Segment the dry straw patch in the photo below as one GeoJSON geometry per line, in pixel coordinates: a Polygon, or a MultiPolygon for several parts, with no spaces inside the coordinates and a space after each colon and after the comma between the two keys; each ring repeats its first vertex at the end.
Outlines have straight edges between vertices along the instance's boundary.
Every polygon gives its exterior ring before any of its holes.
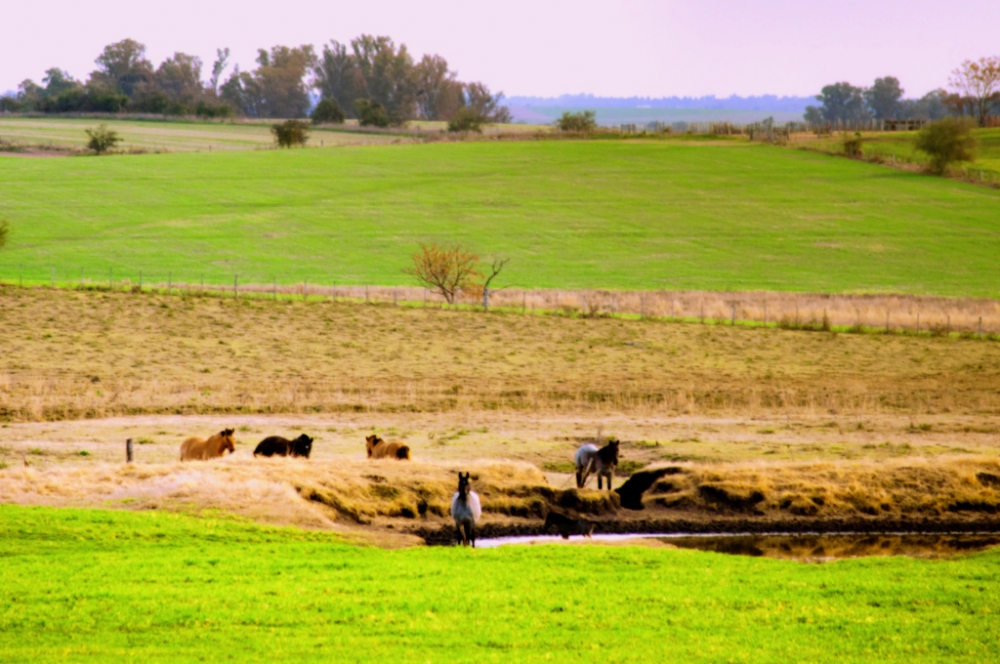
{"type": "Polygon", "coordinates": [[[0,287],[0,322],[5,332],[0,363],[0,421],[53,420],[145,414],[363,413],[511,411],[549,413],[631,413],[664,416],[719,413],[776,417],[895,413],[987,415],[1000,412],[1000,344],[969,339],[837,334],[593,318],[541,317],[322,301],[236,301],[212,297],[64,291],[0,287]]]}

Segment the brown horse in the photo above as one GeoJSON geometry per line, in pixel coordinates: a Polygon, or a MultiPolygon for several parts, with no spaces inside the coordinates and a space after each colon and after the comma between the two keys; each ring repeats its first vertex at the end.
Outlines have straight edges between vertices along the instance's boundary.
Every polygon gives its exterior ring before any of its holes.
{"type": "Polygon", "coordinates": [[[387,442],[375,435],[366,436],[366,445],[368,458],[394,458],[400,460],[410,460],[410,448],[405,444],[398,442],[387,442]]]}
{"type": "Polygon", "coordinates": [[[226,429],[206,439],[195,437],[188,438],[181,445],[180,460],[205,460],[220,457],[227,451],[232,454],[235,450],[233,437],[234,429],[226,429]]]}

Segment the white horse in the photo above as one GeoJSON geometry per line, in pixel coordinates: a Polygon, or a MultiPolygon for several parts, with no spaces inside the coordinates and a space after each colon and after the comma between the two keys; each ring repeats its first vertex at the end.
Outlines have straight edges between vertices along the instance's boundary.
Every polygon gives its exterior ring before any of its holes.
{"type": "Polygon", "coordinates": [[[574,459],[576,467],[577,488],[583,488],[591,472],[596,473],[598,478],[598,490],[603,488],[602,479],[606,478],[609,492],[611,490],[613,473],[618,463],[619,441],[613,438],[605,447],[600,448],[592,444],[585,444],[576,451],[574,459]]]}
{"type": "Polygon", "coordinates": [[[463,474],[459,472],[459,478],[458,491],[454,494],[451,505],[451,514],[455,521],[459,542],[463,545],[471,545],[475,549],[475,525],[481,517],[482,511],[479,496],[469,488],[470,473],[463,474]]]}

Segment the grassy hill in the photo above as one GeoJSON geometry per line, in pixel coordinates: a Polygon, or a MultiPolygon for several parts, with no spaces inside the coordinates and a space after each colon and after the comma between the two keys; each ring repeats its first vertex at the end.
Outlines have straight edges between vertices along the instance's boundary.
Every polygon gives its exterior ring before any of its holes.
{"type": "Polygon", "coordinates": [[[998,295],[996,258],[1000,244],[1000,192],[819,154],[767,147],[727,144],[691,145],[675,142],[487,142],[89,158],[31,159],[0,157],[0,218],[9,219],[14,229],[10,245],[0,253],[0,278],[48,281],[54,269],[57,279],[105,278],[111,268],[116,278],[164,279],[229,284],[237,273],[241,282],[409,284],[402,271],[419,242],[465,242],[484,254],[499,253],[512,257],[506,283],[534,287],[761,289],[832,292],[881,291],[984,296],[998,295]]]}

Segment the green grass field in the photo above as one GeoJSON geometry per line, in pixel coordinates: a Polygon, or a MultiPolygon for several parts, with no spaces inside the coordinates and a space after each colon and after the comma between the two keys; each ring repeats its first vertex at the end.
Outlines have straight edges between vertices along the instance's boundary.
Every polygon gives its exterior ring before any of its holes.
{"type": "Polygon", "coordinates": [[[0,519],[0,658],[5,662],[71,661],[309,661],[478,662],[559,661],[630,662],[675,661],[752,662],[991,661],[1000,645],[1000,551],[938,561],[901,558],[863,559],[816,565],[657,548],[544,546],[473,551],[455,548],[384,550],[344,544],[334,535],[167,514],[63,510],[1,506],[0,519]]]}
{"type": "MultiPolygon", "coordinates": [[[[152,152],[198,152],[265,149],[275,146],[269,122],[197,122],[178,120],[157,120],[86,118],[0,117],[0,140],[17,145],[47,147],[62,149],[86,149],[88,138],[84,130],[103,123],[118,133],[122,140],[117,148],[128,150],[140,149],[152,152]]],[[[398,137],[368,133],[364,134],[320,128],[312,131],[309,144],[328,146],[389,143],[398,137]]]]}
{"type": "Polygon", "coordinates": [[[54,269],[57,280],[106,279],[110,267],[116,279],[166,280],[231,284],[235,274],[242,282],[410,284],[403,272],[419,242],[465,242],[484,254],[497,253],[512,257],[503,284],[532,287],[651,289],[763,289],[824,292],[887,291],[949,295],[998,296],[996,256],[1000,247],[1000,191],[812,153],[726,143],[699,145],[617,142],[497,142],[351,147],[311,150],[148,155],[97,158],[31,159],[0,157],[0,215],[14,226],[10,244],[0,255],[0,279],[16,280],[22,265],[26,280],[48,282],[54,269]]]}
{"type": "MultiPolygon", "coordinates": [[[[894,158],[902,161],[922,164],[927,162],[927,156],[914,148],[915,132],[887,132],[873,135],[864,135],[863,146],[867,156],[876,154],[887,160],[894,158]]],[[[981,169],[985,176],[996,182],[1000,174],[1000,129],[980,129],[975,131],[978,142],[975,160],[963,165],[974,178],[981,169]]],[[[813,142],[816,146],[826,151],[843,152],[843,136],[837,136],[813,142]]]]}

